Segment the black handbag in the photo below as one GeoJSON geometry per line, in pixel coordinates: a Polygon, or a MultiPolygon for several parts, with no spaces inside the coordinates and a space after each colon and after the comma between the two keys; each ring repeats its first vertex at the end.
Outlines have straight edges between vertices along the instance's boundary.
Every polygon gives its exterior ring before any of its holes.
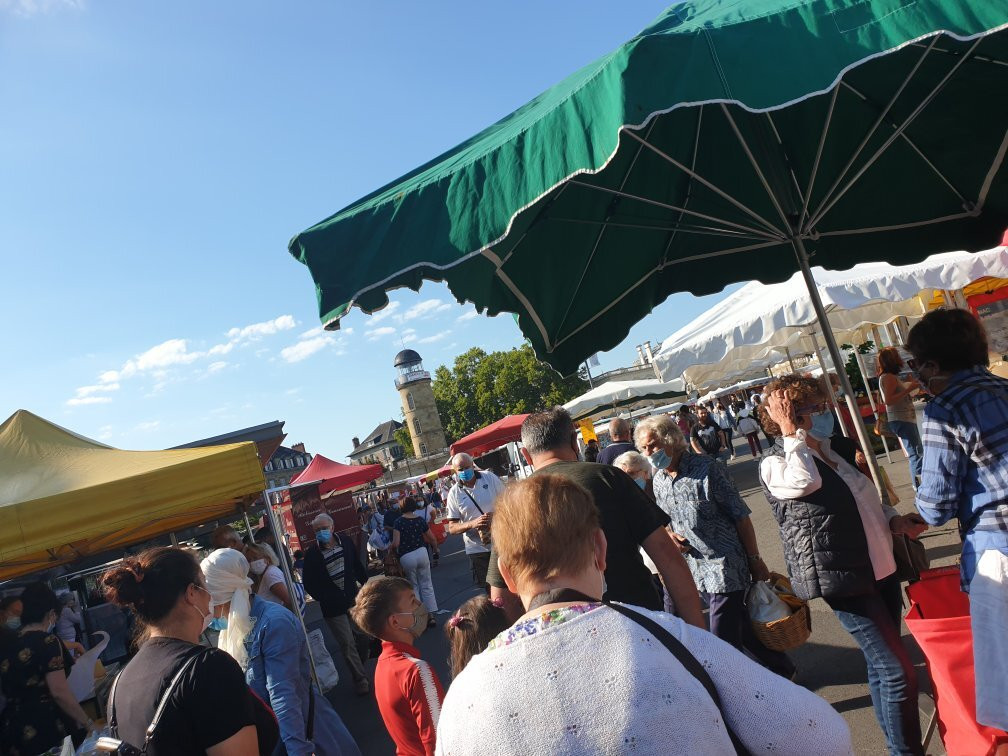
{"type": "Polygon", "coordinates": [[[896,565],[896,573],[902,582],[915,582],[919,580],[921,572],[929,569],[930,563],[925,546],[919,540],[911,538],[906,533],[892,533],[893,553],[896,565]]]}

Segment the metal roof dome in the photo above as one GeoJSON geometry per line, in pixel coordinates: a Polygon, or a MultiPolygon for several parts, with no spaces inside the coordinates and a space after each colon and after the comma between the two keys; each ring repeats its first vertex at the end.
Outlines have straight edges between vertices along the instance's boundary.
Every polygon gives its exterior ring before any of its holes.
{"type": "Polygon", "coordinates": [[[394,367],[398,367],[410,364],[419,363],[422,361],[420,356],[416,351],[409,349],[404,349],[395,356],[394,363],[394,367]]]}

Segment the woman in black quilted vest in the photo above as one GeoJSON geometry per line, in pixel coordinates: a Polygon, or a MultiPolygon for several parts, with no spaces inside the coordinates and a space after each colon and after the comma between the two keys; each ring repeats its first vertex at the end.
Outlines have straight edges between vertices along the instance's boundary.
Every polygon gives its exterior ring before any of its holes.
{"type": "Polygon", "coordinates": [[[834,438],[835,417],[827,404],[823,385],[816,379],[796,374],[778,379],[766,387],[760,412],[763,427],[779,440],[760,464],[760,479],[780,527],[787,566],[796,594],[804,599],[823,598],[864,653],[867,663],[868,681],[876,716],[885,735],[890,754],[922,754],[915,670],[900,639],[900,586],[893,557],[891,532],[905,532],[914,537],[927,527],[917,515],[902,516],[891,507],[883,507],[871,479],[860,472],[856,465],[857,445],[838,434],[834,438]]]}

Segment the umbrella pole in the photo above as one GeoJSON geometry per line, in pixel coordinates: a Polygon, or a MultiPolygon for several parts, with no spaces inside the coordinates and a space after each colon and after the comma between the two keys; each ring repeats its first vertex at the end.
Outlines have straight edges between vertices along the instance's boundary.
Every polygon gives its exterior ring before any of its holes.
{"type": "MultiPolygon", "coordinates": [[[[839,405],[832,384],[829,378],[828,372],[825,361],[824,362],[819,342],[813,330],[810,335],[816,355],[818,361],[822,370],[823,376],[827,391],[829,401],[836,411],[838,419],[840,418],[839,405]]],[[[842,420],[839,427],[843,436],[848,437],[848,432],[842,420]]]]}
{"type": "MultiPolygon", "coordinates": [[[[248,535],[249,541],[250,543],[254,543],[253,530],[247,513],[247,509],[243,508],[242,512],[248,535]]],[[[267,504],[268,507],[268,501],[267,504]]]]}
{"type": "Polygon", "coordinates": [[[793,360],[789,348],[785,347],[785,355],[786,355],[790,370],[793,373],[797,372],[795,368],[793,360]]]}
{"type": "MultiPolygon", "coordinates": [[[[858,408],[853,390],[846,372],[843,367],[840,351],[824,310],[810,267],[808,255],[800,236],[796,233],[791,239],[803,277],[829,352],[838,375],[857,436],[880,498],[882,498],[881,474],[874,453],[858,408]]],[[[828,375],[825,382],[830,383],[828,375]]]]}
{"type": "MultiPolygon", "coordinates": [[[[306,625],[297,604],[295,597],[294,581],[286,554],[278,553],[281,568],[283,572],[288,593],[294,608],[294,613],[297,617],[305,637],[311,672],[314,683],[320,694],[322,690],[318,679],[313,655],[306,625]]],[[[264,499],[266,503],[265,516],[278,549],[286,548],[280,529],[276,521],[276,515],[270,502],[268,493],[263,493],[264,499]]]]}

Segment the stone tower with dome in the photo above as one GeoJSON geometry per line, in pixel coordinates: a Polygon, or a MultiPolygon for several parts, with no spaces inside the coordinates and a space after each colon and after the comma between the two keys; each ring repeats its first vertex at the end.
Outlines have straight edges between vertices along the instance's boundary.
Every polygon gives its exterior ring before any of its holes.
{"type": "Polygon", "coordinates": [[[415,451],[418,456],[436,455],[447,451],[447,442],[437,408],[431,385],[431,375],[424,370],[421,357],[415,350],[404,349],[395,356],[394,365],[398,373],[395,384],[400,396],[406,424],[409,430],[415,451]]]}

